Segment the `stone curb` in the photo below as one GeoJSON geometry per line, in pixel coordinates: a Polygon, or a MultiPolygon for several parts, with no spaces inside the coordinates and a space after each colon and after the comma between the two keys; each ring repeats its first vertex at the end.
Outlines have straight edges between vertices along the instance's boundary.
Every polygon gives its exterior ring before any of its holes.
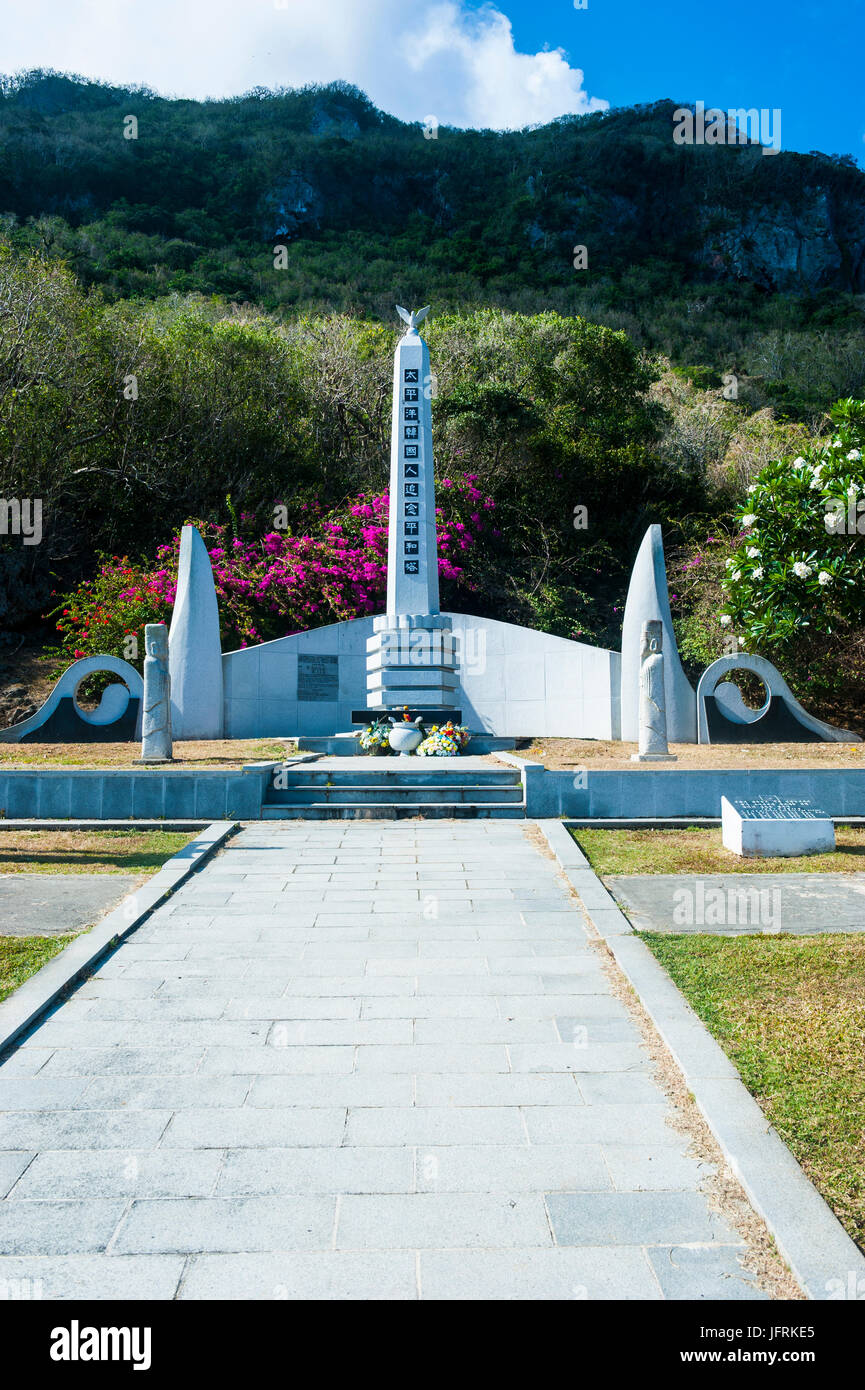
{"type": "Polygon", "coordinates": [[[202,834],[165,863],[157,873],[138,889],[129,895],[93,928],[79,936],[0,1004],[0,1055],[48,1009],[68,987],[89,971],[108,950],[126,937],[231,835],[236,827],[236,821],[211,822],[202,834]]]}
{"type": "Polygon", "coordinates": [[[849,1296],[848,1290],[865,1278],[865,1255],[848,1235],[747,1090],[728,1058],[668,975],[618,909],[561,820],[537,820],[564,873],[584,903],[586,913],[605,942],[648,1013],[688,1085],[698,1107],[754,1207],[766,1223],[781,1254],[808,1297],[816,1301],[849,1296]]]}
{"type": "Polygon", "coordinates": [[[143,820],[125,819],[102,820],[82,819],[12,819],[0,818],[0,834],[7,830],[37,830],[41,831],[62,830],[70,831],[83,830],[162,830],[168,832],[181,832],[207,829],[211,822],[204,818],[184,820],[174,819],[143,820]]]}

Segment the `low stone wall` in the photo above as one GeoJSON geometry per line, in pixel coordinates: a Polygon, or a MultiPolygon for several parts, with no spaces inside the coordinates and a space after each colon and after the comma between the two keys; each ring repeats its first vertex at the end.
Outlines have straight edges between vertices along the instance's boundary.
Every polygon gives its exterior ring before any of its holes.
{"type": "Polygon", "coordinates": [[[49,819],[123,820],[128,819],[204,820],[259,819],[266,784],[273,764],[267,763],[230,771],[167,769],[156,770],[52,769],[11,769],[0,771],[0,814],[6,819],[32,818],[49,819]]]}
{"type": "Polygon", "coordinates": [[[528,818],[563,817],[602,819],[659,819],[675,817],[720,817],[722,795],[746,798],[769,795],[811,799],[831,817],[865,816],[865,769],[708,770],[647,768],[570,771],[550,771],[538,763],[527,763],[515,757],[498,754],[522,768],[528,818]]]}

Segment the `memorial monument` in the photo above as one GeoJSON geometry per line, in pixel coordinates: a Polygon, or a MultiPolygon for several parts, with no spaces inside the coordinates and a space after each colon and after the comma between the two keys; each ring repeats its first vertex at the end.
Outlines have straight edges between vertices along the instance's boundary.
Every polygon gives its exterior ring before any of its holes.
{"type": "Polygon", "coordinates": [[[659,619],[643,622],[642,630],[639,705],[639,723],[638,752],[631,755],[632,761],[677,761],[676,756],[669,753],[667,737],[665,677],[665,666],[663,650],[663,624],[659,619]]]}
{"type": "Polygon", "coordinates": [[[457,649],[450,619],[440,613],[434,468],[431,420],[431,379],[428,347],[417,331],[429,311],[429,306],[411,313],[397,305],[398,312],[407,326],[395,352],[393,380],[386,613],[373,620],[373,634],[367,641],[367,702],[371,709],[387,710],[408,705],[426,711],[449,711],[458,699],[457,649]]]}

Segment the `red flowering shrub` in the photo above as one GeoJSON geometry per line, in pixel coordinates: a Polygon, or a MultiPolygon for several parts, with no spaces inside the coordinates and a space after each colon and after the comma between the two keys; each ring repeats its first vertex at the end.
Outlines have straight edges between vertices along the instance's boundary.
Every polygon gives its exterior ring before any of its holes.
{"type": "MultiPolygon", "coordinates": [[[[235,529],[217,523],[196,521],[211,558],[220,612],[223,647],[245,646],[296,632],[383,611],[386,593],[388,493],[359,496],[341,510],[324,515],[305,507],[306,522],[300,535],[281,529],[254,536],[254,517],[242,515],[235,529]]],[[[146,622],[169,621],[175,596],[180,535],[158,549],[154,566],[133,565],[124,557],[103,557],[96,577],[81,584],[55,608],[64,664],[80,656],[103,653],[126,657],[139,665],[143,652],[143,630],[146,622]],[[138,636],[138,654],[133,653],[127,638],[138,636]]],[[[474,474],[440,482],[437,516],[440,579],[470,592],[475,586],[465,569],[470,553],[484,531],[494,503],[477,489],[474,474]]]]}

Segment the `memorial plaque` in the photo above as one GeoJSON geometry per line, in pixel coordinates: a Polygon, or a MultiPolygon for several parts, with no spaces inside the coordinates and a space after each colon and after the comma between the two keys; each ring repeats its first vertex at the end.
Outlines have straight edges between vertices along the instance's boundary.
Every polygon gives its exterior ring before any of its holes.
{"type": "Polygon", "coordinates": [[[417,502],[407,501],[405,507],[405,515],[408,517],[417,517],[419,514],[419,505],[417,502]]]}
{"type": "Polygon", "coordinates": [[[773,795],[748,798],[722,797],[722,841],[726,848],[743,857],[788,857],[833,851],[835,847],[835,833],[832,818],[808,798],[785,798],[773,795]]]}
{"type": "Polygon", "coordinates": [[[419,392],[418,388],[405,388],[404,393],[404,400],[408,402],[414,402],[419,400],[419,392]]]}
{"type": "Polygon", "coordinates": [[[417,422],[419,419],[419,411],[417,406],[406,406],[404,409],[404,419],[408,422],[417,422]]]}
{"type": "Polygon", "coordinates": [[[410,383],[417,383],[419,378],[418,368],[406,368],[404,374],[404,381],[410,383]]]}
{"type": "Polygon", "coordinates": [[[417,536],[419,531],[418,523],[415,521],[406,521],[404,524],[404,534],[407,536],[417,536]]]}
{"type": "Polygon", "coordinates": [[[414,459],[418,458],[418,454],[419,446],[416,444],[406,444],[404,447],[404,457],[407,459],[414,459]]]}
{"type": "Polygon", "coordinates": [[[405,469],[404,475],[407,479],[412,478],[417,479],[419,476],[419,465],[416,463],[407,463],[405,469]]]}
{"type": "Polygon", "coordinates": [[[419,562],[416,560],[405,560],[404,565],[404,573],[410,575],[419,573],[419,562]]]}
{"type": "Polygon", "coordinates": [[[407,555],[414,555],[418,554],[419,548],[419,541],[406,540],[404,543],[404,553],[407,555]]]}
{"type": "Polygon", "coordinates": [[[298,657],[297,700],[306,702],[327,701],[334,701],[338,700],[339,682],[339,656],[299,653],[298,657]]]}

